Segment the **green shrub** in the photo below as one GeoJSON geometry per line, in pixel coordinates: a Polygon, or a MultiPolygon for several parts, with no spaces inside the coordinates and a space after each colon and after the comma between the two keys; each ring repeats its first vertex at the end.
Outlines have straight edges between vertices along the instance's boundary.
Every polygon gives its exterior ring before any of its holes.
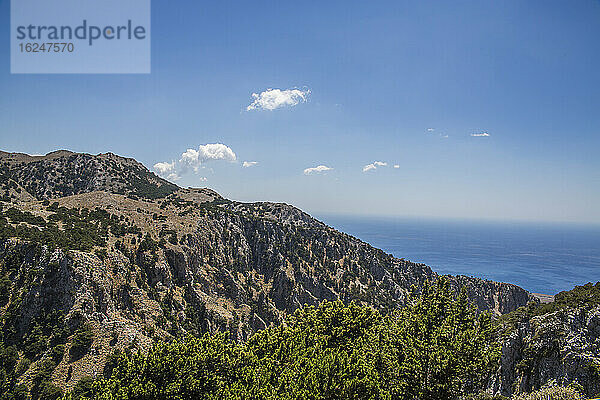
{"type": "Polygon", "coordinates": [[[47,223],[42,217],[34,215],[28,212],[22,212],[14,208],[0,213],[0,238],[16,237],[38,243],[42,243],[52,248],[72,249],[85,251],[89,251],[96,246],[105,247],[109,232],[118,237],[128,233],[136,233],[140,232],[139,228],[122,223],[116,216],[112,215],[105,210],[98,208],[93,210],[61,207],[54,203],[46,209],[55,213],[49,215],[47,223]],[[13,222],[26,222],[32,226],[21,224],[14,227],[7,222],[7,217],[13,222]]]}
{"type": "Polygon", "coordinates": [[[468,301],[466,291],[462,290],[457,298],[453,300],[448,282],[440,278],[434,285],[425,284],[420,295],[399,313],[396,326],[392,328],[392,344],[391,348],[398,360],[397,379],[399,389],[397,393],[399,398],[438,399],[449,399],[479,391],[494,370],[500,357],[500,346],[494,341],[495,329],[489,313],[477,315],[475,307],[468,301]]]}
{"type": "Polygon", "coordinates": [[[25,335],[23,342],[23,350],[25,355],[30,358],[34,360],[40,357],[45,351],[48,347],[48,337],[44,333],[42,327],[39,323],[35,323],[32,329],[25,335]]]}
{"type": "Polygon", "coordinates": [[[38,362],[35,366],[35,372],[33,378],[34,384],[39,384],[46,381],[49,381],[52,374],[56,366],[56,364],[53,360],[49,359],[45,359],[38,362]]]}
{"type": "Polygon", "coordinates": [[[25,400],[29,399],[29,391],[28,387],[24,384],[17,384],[12,390],[12,391],[7,393],[7,398],[11,400],[25,400]]]}
{"type": "Polygon", "coordinates": [[[572,387],[562,387],[556,386],[554,387],[547,387],[528,394],[521,394],[513,397],[512,400],[580,400],[584,398],[572,387]]]}
{"type": "Polygon", "coordinates": [[[90,324],[87,322],[83,322],[75,332],[72,339],[71,343],[70,354],[72,360],[76,360],[82,357],[88,352],[92,344],[93,340],[93,331],[90,324]]]}
{"type": "Polygon", "coordinates": [[[0,307],[3,306],[9,301],[10,297],[12,283],[9,277],[7,276],[2,276],[0,279],[0,307]]]}
{"type": "Polygon", "coordinates": [[[91,398],[136,399],[306,399],[455,399],[479,390],[488,373],[496,366],[499,350],[493,339],[490,315],[477,315],[473,306],[468,303],[464,291],[457,299],[453,298],[447,282],[440,281],[432,286],[426,285],[420,295],[415,295],[410,305],[396,315],[384,317],[370,307],[326,301],[316,307],[310,306],[297,310],[284,324],[258,332],[243,344],[231,343],[224,334],[206,335],[199,338],[192,337],[155,344],[147,354],[118,352],[111,357],[103,378],[93,385],[91,398]]]}
{"type": "Polygon", "coordinates": [[[60,393],[55,390],[56,389],[55,385],[51,383],[51,376],[57,364],[51,359],[46,358],[38,362],[35,367],[35,372],[33,376],[33,384],[31,390],[32,399],[56,399],[62,395],[62,390],[60,393]]]}
{"type": "Polygon", "coordinates": [[[94,379],[88,376],[84,376],[79,380],[73,388],[71,392],[71,400],[77,400],[88,397],[92,395],[92,390],[94,382],[94,379]]]}
{"type": "Polygon", "coordinates": [[[51,358],[58,364],[61,360],[62,361],[65,349],[65,345],[61,344],[54,346],[51,351],[51,358]]]}
{"type": "Polygon", "coordinates": [[[464,400],[510,400],[506,397],[501,395],[495,395],[484,392],[483,392],[465,397],[464,396],[464,400]]]}
{"type": "Polygon", "coordinates": [[[62,389],[57,386],[51,382],[43,382],[40,386],[39,391],[39,395],[38,400],[56,400],[62,397],[63,393],[62,389]]]}
{"type": "Polygon", "coordinates": [[[4,212],[4,215],[10,219],[12,223],[16,223],[23,222],[33,225],[42,226],[42,227],[46,225],[46,222],[43,217],[33,215],[33,214],[27,211],[23,212],[13,207],[4,212]]]}
{"type": "Polygon", "coordinates": [[[19,362],[17,365],[15,372],[17,376],[19,376],[26,372],[29,368],[31,364],[31,362],[27,357],[23,357],[19,362]]]}
{"type": "Polygon", "coordinates": [[[18,362],[19,357],[16,348],[12,346],[5,347],[1,342],[0,345],[0,397],[3,391],[5,391],[11,387],[13,383],[14,377],[14,371],[16,366],[18,362]]]}

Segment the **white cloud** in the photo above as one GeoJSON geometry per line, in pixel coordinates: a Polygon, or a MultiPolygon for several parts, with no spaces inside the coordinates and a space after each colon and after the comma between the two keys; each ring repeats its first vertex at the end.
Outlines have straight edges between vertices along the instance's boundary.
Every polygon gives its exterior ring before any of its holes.
{"type": "Polygon", "coordinates": [[[324,165],[320,165],[315,167],[306,168],[303,172],[305,175],[309,175],[317,173],[323,173],[330,170],[334,169],[324,165]]]}
{"type": "Polygon", "coordinates": [[[378,166],[379,167],[384,167],[388,165],[387,162],[380,161],[376,161],[372,163],[364,166],[362,171],[365,172],[367,172],[371,170],[376,170],[378,166]]]}
{"type": "Polygon", "coordinates": [[[257,165],[259,163],[255,161],[244,161],[243,163],[243,167],[246,168],[252,167],[257,165]]]}
{"type": "Polygon", "coordinates": [[[156,163],[153,167],[158,173],[163,174],[169,173],[174,171],[175,169],[175,163],[174,161],[170,163],[164,162],[160,162],[156,163]]]}
{"type": "MultiPolygon", "coordinates": [[[[205,168],[204,164],[211,161],[224,161],[235,162],[238,158],[231,148],[220,143],[201,145],[197,149],[188,149],[182,153],[178,162],[174,161],[170,162],[157,162],[153,167],[156,172],[162,177],[171,180],[176,180],[180,179],[180,175],[191,169],[197,174],[201,168],[205,168]]],[[[207,178],[201,178],[202,182],[207,178]]]]}
{"type": "Polygon", "coordinates": [[[373,164],[369,164],[363,167],[363,172],[366,172],[370,170],[375,170],[376,168],[377,167],[373,164]]]}
{"type": "Polygon", "coordinates": [[[490,135],[490,134],[486,132],[483,132],[479,133],[472,133],[471,136],[474,137],[489,137],[490,135]]]}
{"type": "Polygon", "coordinates": [[[158,173],[158,175],[169,180],[175,181],[181,178],[176,171],[175,166],[175,160],[170,163],[164,162],[159,162],[153,165],[154,170],[158,173]]]}
{"type": "Polygon", "coordinates": [[[400,167],[400,165],[396,164],[392,167],[395,169],[399,169],[400,167]]]}
{"type": "Polygon", "coordinates": [[[180,161],[185,164],[194,165],[203,163],[208,161],[215,160],[236,161],[237,158],[232,149],[225,145],[220,143],[215,143],[213,144],[200,145],[198,150],[192,149],[187,149],[182,155],[180,161]]]}
{"type": "Polygon", "coordinates": [[[297,104],[306,102],[311,92],[308,89],[302,90],[296,88],[287,90],[275,89],[268,89],[260,93],[252,93],[253,102],[247,106],[247,111],[256,110],[270,110],[270,111],[287,106],[292,107],[297,105],[297,104]]]}
{"type": "MultiPolygon", "coordinates": [[[[437,130],[434,128],[427,128],[426,130],[428,134],[432,134],[437,130]]],[[[449,135],[442,132],[440,132],[439,135],[440,138],[448,138],[449,136],[449,135]]]]}
{"type": "Polygon", "coordinates": [[[213,144],[199,145],[198,150],[192,149],[188,149],[181,155],[180,164],[184,169],[191,168],[196,172],[207,162],[220,160],[232,162],[237,161],[237,156],[230,147],[220,143],[215,143],[213,144]]]}

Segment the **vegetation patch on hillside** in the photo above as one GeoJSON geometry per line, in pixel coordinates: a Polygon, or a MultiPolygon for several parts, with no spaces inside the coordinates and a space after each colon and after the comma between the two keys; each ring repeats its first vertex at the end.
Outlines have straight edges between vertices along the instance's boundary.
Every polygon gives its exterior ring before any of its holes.
{"type": "Polygon", "coordinates": [[[52,249],[56,248],[89,251],[96,246],[105,247],[109,232],[116,237],[121,237],[128,233],[142,234],[138,228],[123,218],[111,214],[105,210],[98,208],[91,210],[84,208],[72,208],[60,207],[56,202],[47,206],[47,211],[52,212],[46,219],[26,211],[21,211],[13,207],[4,210],[0,203],[0,240],[10,238],[18,238],[46,245],[52,249]]]}
{"type": "Polygon", "coordinates": [[[577,286],[572,290],[560,292],[554,297],[554,301],[550,303],[542,304],[531,303],[512,312],[504,315],[500,317],[499,322],[503,323],[510,330],[514,328],[521,322],[529,320],[533,317],[549,314],[560,310],[584,307],[589,309],[600,304],[600,281],[595,284],[591,283],[581,286],[577,286]]]}

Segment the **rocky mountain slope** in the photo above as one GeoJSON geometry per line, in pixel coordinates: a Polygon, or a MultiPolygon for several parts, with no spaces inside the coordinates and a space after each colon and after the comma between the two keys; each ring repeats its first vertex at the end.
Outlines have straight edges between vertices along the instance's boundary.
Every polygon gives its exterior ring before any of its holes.
{"type": "Polygon", "coordinates": [[[55,198],[95,191],[101,191],[152,198],[163,197],[177,190],[177,186],[159,177],[147,170],[144,166],[133,159],[120,157],[111,153],[101,154],[95,156],[61,150],[42,156],[31,156],[27,154],[0,152],[0,181],[4,189],[18,198],[27,200],[55,198]]]}
{"type": "MultiPolygon", "coordinates": [[[[17,381],[31,387],[34,395],[50,380],[62,388],[70,388],[83,376],[99,375],[115,349],[145,348],[154,341],[190,333],[196,335],[217,330],[228,331],[235,340],[243,341],[256,330],[278,323],[301,305],[338,299],[368,304],[384,312],[403,306],[411,290],[438,276],[428,266],[393,257],[359,240],[331,228],[287,204],[231,202],[209,189],[182,189],[154,175],[138,162],[111,154],[89,155],[61,151],[38,157],[0,152],[0,335],[4,348],[13,348],[17,381]]],[[[461,276],[449,278],[456,291],[463,286],[479,310],[490,310],[498,316],[538,300],[518,286],[461,276]]]]}
{"type": "Polygon", "coordinates": [[[501,364],[496,378],[491,387],[493,391],[507,395],[516,392],[529,392],[551,382],[565,386],[575,382],[581,386],[581,391],[589,396],[597,395],[600,391],[600,283],[593,284],[588,284],[556,295],[554,302],[543,305],[530,304],[502,317],[499,321],[503,324],[501,364]]]}

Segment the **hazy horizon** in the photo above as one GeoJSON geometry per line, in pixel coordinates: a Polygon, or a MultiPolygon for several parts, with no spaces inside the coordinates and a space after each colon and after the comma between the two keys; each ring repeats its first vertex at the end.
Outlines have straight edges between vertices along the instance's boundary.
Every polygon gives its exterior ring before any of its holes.
{"type": "MultiPolygon", "coordinates": [[[[243,199],[236,197],[236,193],[225,194],[215,189],[214,187],[198,185],[199,186],[180,186],[183,188],[206,188],[214,190],[224,197],[231,200],[251,203],[256,202],[265,202],[286,203],[299,208],[303,211],[318,219],[322,216],[330,216],[354,218],[379,219],[396,219],[446,221],[455,222],[492,223],[512,223],[562,225],[579,226],[593,228],[600,228],[600,221],[557,220],[535,219],[485,216],[480,217],[468,216],[453,216],[422,214],[399,214],[359,212],[355,213],[336,210],[319,210],[305,209],[298,205],[285,200],[276,200],[259,198],[253,199],[249,198],[243,199]]],[[[64,148],[51,151],[44,154],[31,154],[23,151],[0,149],[2,151],[16,153],[20,153],[35,157],[44,156],[52,152],[64,150],[74,152],[76,152],[72,150],[64,148]]],[[[106,153],[111,151],[104,151],[96,154],[106,153]]],[[[133,156],[122,156],[129,158],[136,158],[133,156]]],[[[88,152],[82,151],[80,153],[92,154],[88,152]]],[[[181,182],[174,181],[175,185],[181,182]]]]}
{"type": "Polygon", "coordinates": [[[335,212],[348,214],[562,222],[600,224],[600,90],[600,23],[600,2],[587,0],[571,4],[556,1],[508,2],[411,3],[384,1],[376,4],[337,2],[322,4],[201,4],[187,0],[174,7],[157,1],[152,8],[152,73],[147,75],[9,74],[9,2],[0,2],[0,66],[0,146],[6,150],[40,154],[63,148],[95,154],[108,151],[135,159],[180,186],[208,186],[229,198],[244,201],[278,201],[290,203],[312,214],[335,212]]]}

